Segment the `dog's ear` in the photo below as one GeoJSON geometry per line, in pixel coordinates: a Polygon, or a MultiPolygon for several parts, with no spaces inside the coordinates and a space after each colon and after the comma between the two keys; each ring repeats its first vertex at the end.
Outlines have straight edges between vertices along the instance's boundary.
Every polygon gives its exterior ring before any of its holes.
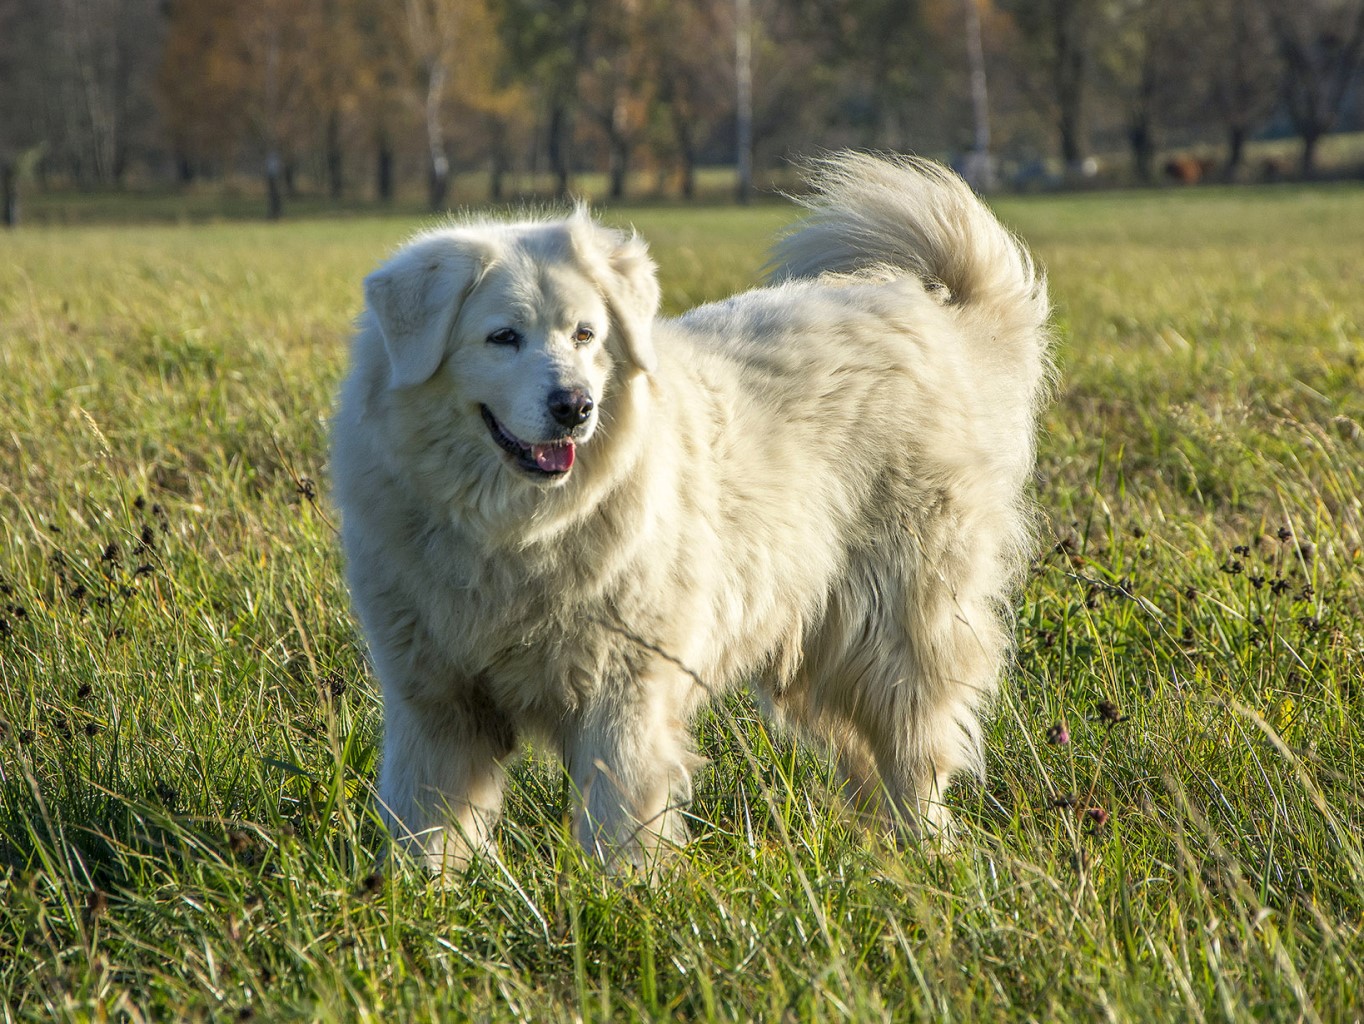
{"type": "Polygon", "coordinates": [[[405,249],[365,279],[364,286],[367,303],[379,327],[391,365],[390,388],[415,387],[432,377],[444,359],[448,340],[460,308],[485,272],[491,256],[463,239],[446,235],[422,239],[405,249]]]}
{"type": "Polygon", "coordinates": [[[580,208],[573,217],[573,242],[581,257],[592,267],[607,304],[616,331],[631,362],[647,373],[653,371],[657,364],[652,335],[653,322],[659,308],[660,294],[655,265],[643,240],[634,232],[627,233],[603,227],[592,221],[585,209],[580,208]]]}

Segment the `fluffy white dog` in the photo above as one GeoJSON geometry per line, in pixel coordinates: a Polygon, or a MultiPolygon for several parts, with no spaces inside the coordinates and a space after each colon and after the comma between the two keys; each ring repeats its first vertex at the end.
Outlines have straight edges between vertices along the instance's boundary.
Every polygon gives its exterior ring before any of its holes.
{"type": "Polygon", "coordinates": [[[583,846],[608,865],[652,864],[657,851],[686,839],[683,813],[692,789],[688,723],[708,699],[748,681],[780,718],[833,743],[851,791],[912,832],[940,834],[950,823],[941,799],[954,773],[982,768],[980,716],[995,692],[1010,646],[1009,602],[1029,550],[1031,521],[1023,491],[1034,462],[1035,417],[1049,367],[1046,286],[1025,251],[955,175],[928,162],[842,154],[814,166],[809,219],[777,245],[770,284],[671,320],[659,319],[655,268],[641,239],[598,225],[582,209],[564,219],[506,223],[474,221],[420,235],[365,281],[367,302],[334,425],[332,464],[352,594],[383,690],[386,720],[379,797],[394,834],[438,872],[455,872],[487,844],[501,805],[505,765],[528,737],[563,755],[578,796],[574,829],[583,846]]]}

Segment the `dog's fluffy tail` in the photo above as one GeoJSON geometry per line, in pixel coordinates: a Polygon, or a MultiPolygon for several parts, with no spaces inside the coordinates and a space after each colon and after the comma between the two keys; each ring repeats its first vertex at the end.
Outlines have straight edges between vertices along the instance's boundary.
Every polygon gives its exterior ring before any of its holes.
{"type": "Polygon", "coordinates": [[[774,280],[815,277],[822,274],[911,273],[932,287],[946,288],[948,302],[994,320],[996,342],[1025,349],[1010,354],[1045,370],[1049,306],[1045,281],[1024,246],[1002,225],[959,176],[939,164],[912,157],[884,157],[846,151],[811,162],[809,169],[810,194],[796,199],[813,214],[776,245],[768,275],[774,280]]]}

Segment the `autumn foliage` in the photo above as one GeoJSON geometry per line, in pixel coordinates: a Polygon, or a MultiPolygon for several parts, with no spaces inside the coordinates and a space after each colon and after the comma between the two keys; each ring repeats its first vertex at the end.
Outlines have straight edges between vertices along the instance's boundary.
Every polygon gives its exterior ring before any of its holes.
{"type": "Polygon", "coordinates": [[[1299,172],[1314,175],[1324,135],[1364,127],[1364,0],[471,0],[1,0],[0,5],[0,171],[5,222],[17,219],[17,182],[88,188],[140,183],[265,181],[272,216],[296,193],[389,200],[401,189],[438,209],[462,200],[453,183],[486,174],[476,193],[495,200],[530,191],[568,195],[589,171],[613,199],[631,189],[693,197],[702,165],[780,169],[795,155],[844,146],[913,151],[951,159],[986,184],[1055,185],[1121,166],[1126,178],[1159,183],[1169,159],[1214,160],[1199,180],[1247,179],[1260,173],[1245,149],[1257,136],[1296,134],[1302,141],[1299,172]]]}

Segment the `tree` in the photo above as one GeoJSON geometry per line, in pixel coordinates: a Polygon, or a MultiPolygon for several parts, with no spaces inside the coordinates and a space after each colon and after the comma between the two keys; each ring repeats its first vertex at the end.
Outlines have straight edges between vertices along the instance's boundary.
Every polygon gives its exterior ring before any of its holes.
{"type": "Polygon", "coordinates": [[[747,204],[751,199],[753,163],[753,94],[752,61],[753,25],[751,0],[736,0],[735,23],[735,126],[736,198],[741,203],[747,204]]]}
{"type": "Polygon", "coordinates": [[[624,196],[632,154],[646,126],[656,79],[649,66],[649,51],[644,30],[644,0],[595,0],[587,26],[586,39],[587,60],[583,64],[579,93],[583,108],[604,137],[607,145],[607,164],[610,198],[617,201],[624,196]]]}
{"type": "Polygon", "coordinates": [[[651,150],[667,164],[675,166],[680,192],[686,199],[695,197],[695,170],[701,150],[734,107],[735,79],[726,44],[717,53],[716,42],[728,43],[736,35],[736,0],[697,0],[683,5],[663,0],[645,0],[639,28],[644,47],[640,74],[652,84],[650,109],[646,112],[651,133],[651,150]]]}
{"type": "Polygon", "coordinates": [[[409,75],[405,57],[405,14],[389,0],[349,0],[350,26],[354,36],[355,64],[351,69],[356,113],[374,153],[374,187],[376,198],[385,203],[394,197],[396,142],[416,125],[410,124],[407,85],[409,75]]]}
{"type": "Polygon", "coordinates": [[[246,134],[246,91],[233,0],[172,0],[167,7],[167,33],[158,80],[165,126],[183,177],[186,181],[204,167],[230,159],[246,134]]]}
{"type": "Polygon", "coordinates": [[[313,0],[178,0],[168,6],[169,26],[160,84],[170,135],[184,167],[227,162],[244,146],[253,147],[261,163],[266,182],[267,216],[277,219],[284,211],[286,146],[293,146],[310,117],[315,98],[312,42],[323,20],[313,0]]]}
{"type": "Polygon", "coordinates": [[[821,58],[837,76],[842,108],[836,117],[857,129],[853,141],[864,147],[903,147],[911,141],[906,137],[906,123],[926,82],[932,78],[934,56],[927,45],[922,6],[918,0],[804,0],[813,42],[821,48],[821,58]]]}
{"type": "Polygon", "coordinates": [[[560,199],[568,197],[573,164],[572,153],[573,130],[579,105],[580,72],[586,60],[596,0],[503,0],[500,26],[509,61],[527,87],[538,99],[543,121],[548,160],[555,179],[555,194],[560,199]]]}
{"type": "Polygon", "coordinates": [[[19,184],[43,161],[57,164],[81,185],[118,183],[126,170],[135,141],[146,144],[155,126],[152,81],[162,43],[161,24],[156,0],[10,0],[0,6],[0,199],[0,219],[11,226],[19,220],[19,184]]]}
{"type": "Polygon", "coordinates": [[[1334,127],[1344,100],[1364,57],[1364,3],[1359,0],[1267,0],[1270,23],[1284,64],[1283,93],[1285,103],[1302,143],[1301,174],[1310,178],[1316,174],[1316,154],[1320,138],[1334,127]]]}
{"type": "Polygon", "coordinates": [[[759,166],[790,152],[809,153],[814,140],[825,136],[829,123],[841,120],[839,103],[844,99],[839,75],[846,69],[830,64],[830,41],[813,21],[808,9],[787,0],[750,0],[752,17],[749,38],[751,57],[751,166],[759,166]]]}
{"type": "Polygon", "coordinates": [[[1200,49],[1200,61],[1205,79],[1208,108],[1215,114],[1225,135],[1227,150],[1224,173],[1228,181],[1237,179],[1244,161],[1245,146],[1253,131],[1269,113],[1278,90],[1278,60],[1265,4],[1244,0],[1203,0],[1197,7],[1194,35],[1210,43],[1200,49]]]}
{"type": "Polygon", "coordinates": [[[1192,52],[1187,41],[1193,38],[1188,0],[1115,0],[1107,10],[1103,28],[1108,42],[1098,55],[1110,85],[1119,102],[1137,179],[1147,184],[1155,180],[1154,161],[1162,123],[1173,119],[1181,97],[1191,89],[1201,92],[1202,45],[1192,52]]]}
{"type": "Polygon", "coordinates": [[[118,183],[124,174],[135,142],[147,144],[156,122],[152,83],[161,47],[161,23],[156,0],[9,0],[0,6],[0,69],[5,74],[1,134],[22,134],[45,147],[48,164],[57,164],[81,185],[118,183]]]}
{"type": "Polygon", "coordinates": [[[319,70],[327,65],[321,49],[325,42],[326,11],[321,0],[238,0],[235,6],[235,25],[242,60],[238,63],[250,136],[263,157],[268,201],[267,214],[272,220],[282,216],[284,192],[292,192],[292,170],[299,156],[299,150],[320,123],[325,107],[319,70]]]}
{"type": "Polygon", "coordinates": [[[1062,158],[1069,174],[1077,173],[1084,161],[1087,151],[1085,118],[1093,49],[1101,11],[1099,0],[1010,0],[1004,6],[1012,13],[1031,54],[1045,68],[1062,158]]]}
{"type": "Polygon", "coordinates": [[[227,161],[245,146],[263,169],[267,193],[267,215],[273,219],[282,215],[289,171],[296,163],[303,145],[323,118],[319,69],[326,65],[319,48],[325,45],[327,12],[321,0],[177,0],[169,5],[168,37],[160,82],[172,140],[184,161],[227,161]]]}
{"type": "Polygon", "coordinates": [[[434,211],[445,207],[449,188],[450,162],[446,146],[444,123],[444,110],[461,20],[461,4],[456,0],[405,0],[406,38],[410,56],[414,62],[425,125],[428,162],[428,205],[434,211]]]}
{"type": "Polygon", "coordinates": [[[359,107],[361,90],[373,83],[364,65],[364,42],[359,25],[360,5],[354,0],[319,0],[317,27],[316,59],[313,69],[318,98],[323,116],[323,162],[328,194],[333,201],[341,200],[345,189],[346,141],[347,129],[355,118],[359,107]]]}
{"type": "Polygon", "coordinates": [[[46,127],[42,118],[40,98],[44,92],[46,63],[41,49],[40,0],[22,0],[16,3],[0,5],[0,222],[7,228],[17,227],[20,219],[20,183],[25,167],[45,141],[46,127]]]}
{"type": "Polygon", "coordinates": [[[515,148],[528,145],[533,134],[533,104],[526,86],[512,72],[497,16],[488,0],[467,0],[455,89],[458,99],[459,115],[468,122],[467,147],[472,154],[486,161],[489,173],[489,196],[494,201],[501,201],[505,195],[504,179],[513,164],[515,148]]]}
{"type": "Polygon", "coordinates": [[[976,188],[986,190],[994,187],[993,158],[991,154],[988,87],[981,18],[977,0],[962,0],[964,31],[969,68],[973,121],[973,145],[965,176],[976,188]]]}

